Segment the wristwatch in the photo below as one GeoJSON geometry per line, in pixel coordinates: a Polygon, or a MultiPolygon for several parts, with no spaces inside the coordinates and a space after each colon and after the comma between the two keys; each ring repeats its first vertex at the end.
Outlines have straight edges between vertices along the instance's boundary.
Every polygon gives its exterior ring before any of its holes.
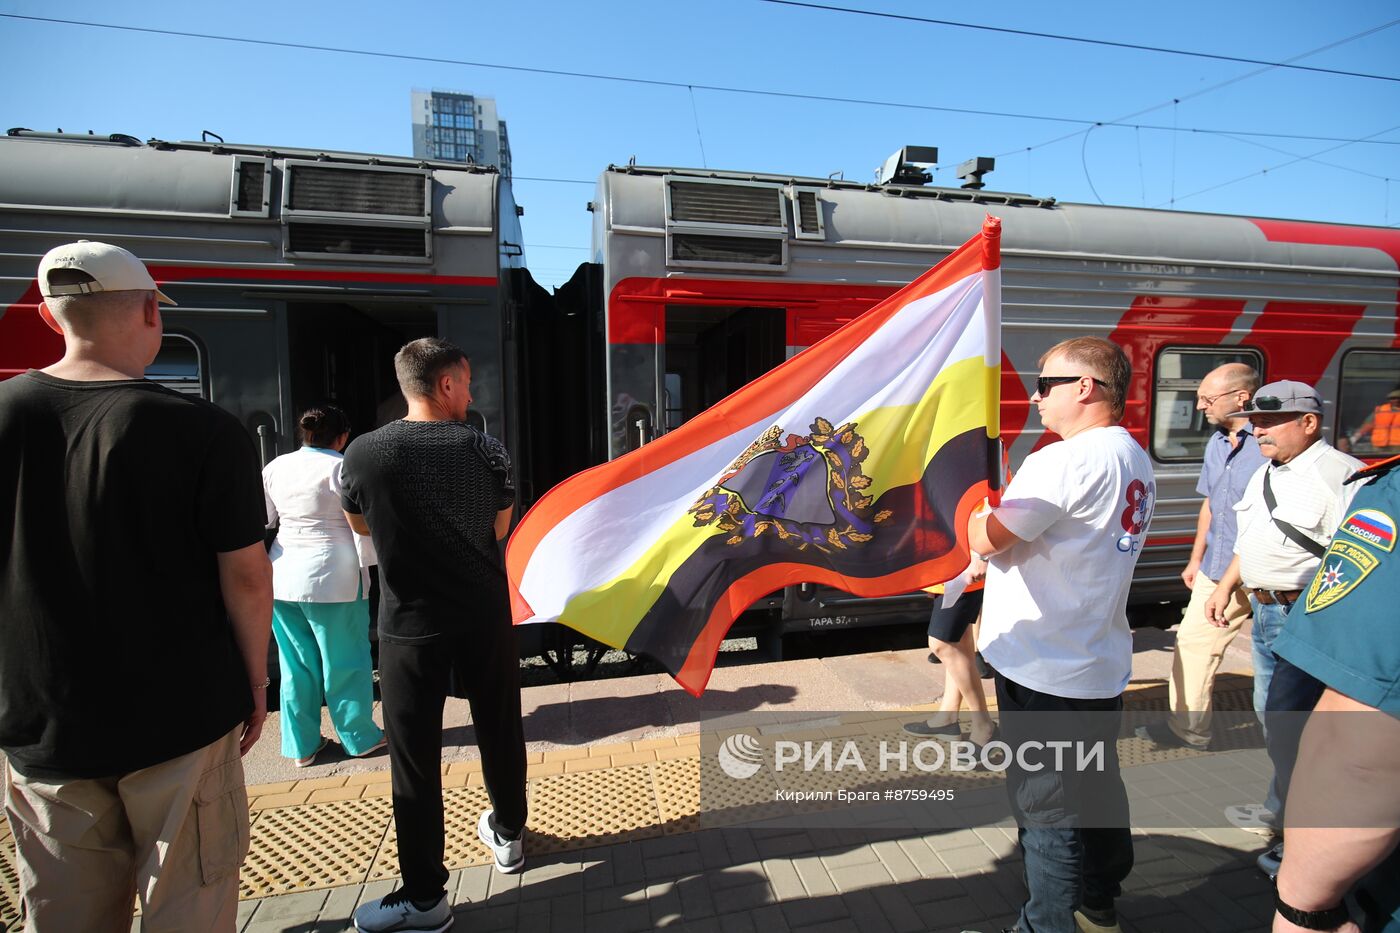
{"type": "Polygon", "coordinates": [[[1323,910],[1301,910],[1285,903],[1276,891],[1276,910],[1286,920],[1304,929],[1326,931],[1334,930],[1350,919],[1350,914],[1345,904],[1341,903],[1323,910]]]}

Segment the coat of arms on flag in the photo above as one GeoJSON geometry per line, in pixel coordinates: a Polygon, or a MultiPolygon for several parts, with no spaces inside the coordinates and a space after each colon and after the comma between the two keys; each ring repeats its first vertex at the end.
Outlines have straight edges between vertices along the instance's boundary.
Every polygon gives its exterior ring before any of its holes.
{"type": "Polygon", "coordinates": [[[652,656],[695,696],[704,691],[721,641],[738,615],[769,592],[798,583],[826,584],[864,598],[900,594],[951,579],[967,565],[966,523],[972,510],[999,489],[1000,285],[1000,221],[989,217],[982,231],[930,271],[852,321],[679,427],[629,454],[572,477],[548,492],[520,522],[507,549],[515,622],[558,621],[606,644],[652,656]]]}

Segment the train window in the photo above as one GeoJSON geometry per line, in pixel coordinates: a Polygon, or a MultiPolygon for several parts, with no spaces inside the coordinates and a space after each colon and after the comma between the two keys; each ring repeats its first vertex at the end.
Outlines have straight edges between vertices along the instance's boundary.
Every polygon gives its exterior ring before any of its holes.
{"type": "Polygon", "coordinates": [[[1254,348],[1209,348],[1166,348],[1158,354],[1155,367],[1155,382],[1152,405],[1151,453],[1157,460],[1167,462],[1200,461],[1213,428],[1196,407],[1197,389],[1202,378],[1212,370],[1225,363],[1244,362],[1263,374],[1263,356],[1254,348]]]}
{"type": "Polygon", "coordinates": [[[165,333],[156,359],[145,369],[145,377],[178,392],[207,399],[205,386],[203,360],[201,349],[191,338],[179,334],[165,333]]]}
{"type": "Polygon", "coordinates": [[[1357,350],[1346,354],[1342,361],[1336,432],[1337,446],[1359,457],[1390,457],[1400,453],[1400,352],[1357,350]]]}

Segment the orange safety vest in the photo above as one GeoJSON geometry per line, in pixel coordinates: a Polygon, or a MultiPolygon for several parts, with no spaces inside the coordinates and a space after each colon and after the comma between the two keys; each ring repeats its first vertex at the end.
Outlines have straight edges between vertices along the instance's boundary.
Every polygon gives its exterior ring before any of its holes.
{"type": "Polygon", "coordinates": [[[1387,402],[1375,408],[1373,415],[1373,423],[1371,437],[1372,446],[1377,449],[1384,449],[1393,445],[1400,446],[1400,405],[1391,402],[1387,402]]]}

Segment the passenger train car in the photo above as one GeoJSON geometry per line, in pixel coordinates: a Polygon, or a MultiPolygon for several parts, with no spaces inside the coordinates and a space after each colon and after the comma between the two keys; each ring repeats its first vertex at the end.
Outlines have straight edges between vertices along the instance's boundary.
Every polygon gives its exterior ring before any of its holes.
{"type": "MultiPolygon", "coordinates": [[[[1003,432],[1012,468],[1047,441],[1028,403],[1042,350],[1067,335],[1098,334],[1124,345],[1135,368],[1125,425],[1152,455],[1158,473],[1156,513],[1132,596],[1141,617],[1188,595],[1178,578],[1190,548],[1199,501],[1194,488],[1208,429],[1195,409],[1196,381],[1221,361],[1250,361],[1270,380],[1288,378],[1314,383],[1325,397],[1328,438],[1365,458],[1397,452],[1366,421],[1399,383],[1400,230],[1062,203],[1014,193],[628,165],[602,171],[592,202],[592,256],[564,287],[546,293],[525,269],[520,216],[509,186],[493,169],[404,158],[307,150],[10,131],[0,150],[0,379],[56,360],[62,343],[39,321],[34,271],[47,248],[77,238],[105,239],[135,251],[179,305],[166,313],[167,339],[148,377],[212,400],[240,417],[267,459],[294,448],[295,414],[313,402],[332,398],[348,410],[358,433],[397,416],[403,407],[391,372],[394,349],[409,339],[435,333],[470,349],[477,423],[505,440],[516,460],[522,508],[569,474],[649,442],[894,292],[977,232],[987,212],[1003,217],[1003,432]]],[[[775,643],[783,631],[844,627],[913,617],[927,607],[923,595],[866,601],[804,585],[767,597],[743,623],[775,643]]]]}

